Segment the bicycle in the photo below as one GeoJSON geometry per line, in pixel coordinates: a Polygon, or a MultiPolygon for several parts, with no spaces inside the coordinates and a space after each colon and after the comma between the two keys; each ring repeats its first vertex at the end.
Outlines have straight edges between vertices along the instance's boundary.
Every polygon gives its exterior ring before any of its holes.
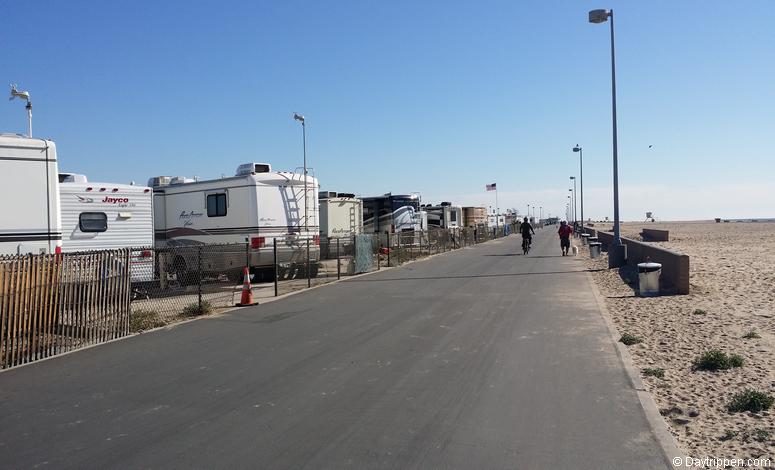
{"type": "Polygon", "coordinates": [[[523,255],[527,255],[530,250],[531,240],[530,238],[524,238],[523,237],[522,242],[523,255]]]}

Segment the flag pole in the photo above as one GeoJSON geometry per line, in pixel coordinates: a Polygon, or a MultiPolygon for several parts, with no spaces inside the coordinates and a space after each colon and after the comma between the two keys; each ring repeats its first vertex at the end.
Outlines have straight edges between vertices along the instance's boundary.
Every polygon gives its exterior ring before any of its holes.
{"type": "Polygon", "coordinates": [[[500,229],[499,228],[499,217],[498,198],[498,193],[497,182],[495,185],[495,189],[496,209],[496,215],[495,213],[496,221],[496,230],[500,229]]]}

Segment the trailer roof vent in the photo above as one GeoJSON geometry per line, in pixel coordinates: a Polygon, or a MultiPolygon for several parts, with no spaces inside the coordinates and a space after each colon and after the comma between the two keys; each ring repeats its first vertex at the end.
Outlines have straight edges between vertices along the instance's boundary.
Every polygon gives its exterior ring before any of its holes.
{"type": "Polygon", "coordinates": [[[86,175],[81,174],[67,173],[59,173],[59,183],[84,183],[88,182],[86,175]]]}
{"type": "Polygon", "coordinates": [[[266,163],[246,163],[238,166],[235,176],[242,176],[250,174],[259,173],[268,173],[272,171],[270,164],[266,163]]]}
{"type": "Polygon", "coordinates": [[[172,178],[169,176],[156,176],[148,179],[147,186],[151,187],[166,186],[170,184],[172,178]]]}
{"type": "Polygon", "coordinates": [[[319,199],[324,199],[333,198],[337,197],[337,192],[333,191],[319,191],[319,199]]]}

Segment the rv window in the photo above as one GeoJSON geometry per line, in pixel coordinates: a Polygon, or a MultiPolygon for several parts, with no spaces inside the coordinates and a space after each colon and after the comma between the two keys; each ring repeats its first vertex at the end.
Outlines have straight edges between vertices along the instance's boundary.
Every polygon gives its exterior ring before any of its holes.
{"type": "Polygon", "coordinates": [[[84,212],[79,215],[79,227],[82,232],[105,232],[107,229],[107,214],[100,212],[84,212]]]}
{"type": "Polygon", "coordinates": [[[207,213],[208,217],[220,217],[225,216],[227,212],[226,199],[226,193],[221,193],[219,194],[213,194],[207,195],[207,213]]]}
{"type": "Polygon", "coordinates": [[[451,222],[456,222],[456,210],[455,212],[454,210],[450,212],[451,216],[450,218],[451,222]]]}

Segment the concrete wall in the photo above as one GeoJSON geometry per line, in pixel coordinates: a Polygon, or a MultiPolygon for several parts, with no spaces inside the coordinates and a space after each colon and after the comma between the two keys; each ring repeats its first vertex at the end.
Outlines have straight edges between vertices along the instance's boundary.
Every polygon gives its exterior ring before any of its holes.
{"type": "MultiPolygon", "coordinates": [[[[622,237],[622,243],[627,246],[627,264],[636,265],[647,260],[662,264],[660,283],[674,289],[679,294],[690,294],[690,288],[689,276],[690,270],[690,261],[688,255],[678,253],[641,242],[622,237]]],[[[613,234],[609,232],[596,231],[595,234],[605,249],[613,240],[613,234]]],[[[591,228],[586,231],[591,232],[591,228]]]]}
{"type": "Polygon", "coordinates": [[[643,228],[641,234],[644,241],[669,241],[669,230],[663,230],[651,229],[643,228]]]}

